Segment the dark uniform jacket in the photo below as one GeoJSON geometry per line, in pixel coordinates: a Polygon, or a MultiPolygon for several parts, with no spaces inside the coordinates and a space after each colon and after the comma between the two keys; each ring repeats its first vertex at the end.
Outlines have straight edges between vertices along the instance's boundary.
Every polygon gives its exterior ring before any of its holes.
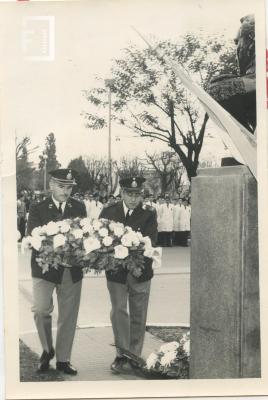
{"type": "MultiPolygon", "coordinates": [[[[36,227],[44,225],[51,221],[58,221],[63,219],[79,217],[86,217],[86,210],[84,204],[72,198],[69,198],[66,203],[63,216],[60,214],[51,197],[39,203],[32,204],[30,208],[27,229],[27,234],[30,235],[33,229],[36,227]]],[[[35,259],[39,252],[33,249],[31,261],[32,277],[39,278],[58,284],[61,283],[64,269],[61,265],[58,269],[52,268],[45,273],[43,273],[41,267],[39,267],[35,259]]],[[[82,279],[83,273],[81,269],[74,267],[70,269],[73,282],[76,282],[82,279]]]]}
{"type": "MultiPolygon", "coordinates": [[[[127,225],[122,201],[117,203],[107,207],[102,210],[99,218],[105,218],[116,222],[120,222],[126,225],[130,226],[133,230],[138,231],[144,236],[149,236],[152,242],[153,247],[156,243],[157,237],[157,221],[155,212],[151,210],[147,209],[143,209],[141,204],[133,210],[132,214],[128,218],[127,225]]],[[[120,283],[125,283],[127,278],[128,271],[125,269],[118,272],[113,272],[109,271],[105,273],[108,280],[120,283]]],[[[140,282],[149,280],[153,277],[152,260],[148,258],[145,258],[145,263],[142,275],[136,280],[140,282]]]]}

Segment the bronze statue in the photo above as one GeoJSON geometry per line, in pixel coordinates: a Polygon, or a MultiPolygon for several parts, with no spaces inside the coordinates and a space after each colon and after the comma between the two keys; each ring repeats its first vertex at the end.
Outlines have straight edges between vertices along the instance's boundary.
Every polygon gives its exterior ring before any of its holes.
{"type": "Polygon", "coordinates": [[[233,116],[252,133],[255,131],[256,125],[256,85],[255,62],[255,22],[253,14],[244,17],[240,19],[241,25],[236,37],[234,40],[237,47],[237,60],[239,68],[239,75],[220,75],[211,79],[207,92],[217,101],[233,116]]]}

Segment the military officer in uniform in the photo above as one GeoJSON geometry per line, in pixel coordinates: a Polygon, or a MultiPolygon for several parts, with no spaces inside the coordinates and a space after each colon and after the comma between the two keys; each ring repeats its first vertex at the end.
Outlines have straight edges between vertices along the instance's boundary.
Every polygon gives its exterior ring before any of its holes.
{"type": "MultiPolygon", "coordinates": [[[[111,366],[113,373],[124,373],[129,367],[127,360],[122,354],[118,348],[126,349],[140,357],[142,351],[145,333],[148,306],[151,280],[153,276],[152,260],[146,257],[144,268],[142,274],[139,278],[135,277],[126,269],[116,272],[106,272],[107,282],[112,307],[111,312],[111,320],[113,329],[115,344],[117,348],[117,355],[111,366]],[[127,308],[127,303],[129,303],[129,314],[127,308]]],[[[144,178],[140,177],[131,177],[120,180],[121,192],[122,200],[114,204],[103,209],[99,218],[106,218],[123,224],[132,227],[133,230],[138,231],[144,236],[149,236],[152,242],[152,246],[156,244],[157,236],[157,226],[156,213],[150,209],[144,209],[142,205],[142,198],[144,178]]]]}
{"type": "MultiPolygon", "coordinates": [[[[44,274],[36,261],[37,251],[33,250],[32,255],[31,264],[33,284],[33,305],[32,309],[38,333],[43,350],[38,367],[38,372],[45,372],[49,367],[49,363],[56,353],[56,368],[61,371],[67,374],[73,375],[77,374],[77,370],[71,365],[70,358],[75,331],[79,307],[83,272],[77,267],[65,268],[61,266],[57,269],[51,269],[44,274]],[[56,345],[54,351],[52,340],[52,319],[51,314],[53,310],[53,294],[55,288],[56,290],[58,302],[58,315],[56,345]]],[[[28,223],[28,235],[30,235],[33,229],[38,226],[46,224],[51,221],[56,221],[68,218],[82,217],[86,217],[86,210],[84,204],[70,197],[77,174],[73,169],[58,169],[49,173],[51,176],[49,184],[51,196],[39,203],[33,204],[30,209],[28,223]]]]}

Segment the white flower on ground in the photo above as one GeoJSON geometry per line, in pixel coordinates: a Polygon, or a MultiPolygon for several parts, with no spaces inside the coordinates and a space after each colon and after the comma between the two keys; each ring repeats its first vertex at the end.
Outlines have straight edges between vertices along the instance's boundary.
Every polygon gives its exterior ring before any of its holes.
{"type": "Polygon", "coordinates": [[[54,249],[65,244],[66,240],[66,237],[62,234],[61,233],[56,235],[55,234],[53,241],[53,245],[54,249]]]}
{"type": "Polygon", "coordinates": [[[147,359],[146,361],[146,365],[147,369],[154,368],[156,363],[158,359],[158,355],[155,353],[151,353],[147,359]]]}
{"type": "Polygon", "coordinates": [[[175,351],[170,351],[166,353],[162,356],[162,357],[160,361],[160,364],[163,366],[170,366],[170,365],[175,359],[177,355],[177,352],[175,351]]]}
{"type": "Polygon", "coordinates": [[[38,251],[40,249],[42,242],[42,236],[33,236],[35,237],[30,237],[30,243],[33,248],[38,251]]]}
{"type": "Polygon", "coordinates": [[[188,356],[190,353],[190,340],[188,340],[183,344],[183,348],[184,350],[187,354],[188,356]]]}
{"type": "Polygon", "coordinates": [[[67,233],[70,229],[70,224],[68,222],[64,221],[63,220],[60,224],[60,232],[63,233],[67,233]]]}
{"type": "Polygon", "coordinates": [[[107,228],[101,228],[99,231],[99,235],[102,237],[107,237],[109,233],[107,228]]]}
{"type": "Polygon", "coordinates": [[[161,346],[159,350],[159,352],[161,352],[165,353],[174,351],[179,347],[179,343],[175,341],[167,343],[166,343],[161,346]]]}
{"type": "Polygon", "coordinates": [[[103,246],[107,246],[107,247],[112,245],[113,240],[111,236],[107,236],[103,238],[102,243],[105,245],[103,246]]]}
{"type": "Polygon", "coordinates": [[[116,225],[115,227],[114,225],[114,235],[118,237],[121,237],[124,233],[124,228],[121,226],[116,225]]]}
{"type": "Polygon", "coordinates": [[[78,228],[71,231],[71,232],[75,238],[76,239],[81,239],[83,236],[83,230],[78,228]]]}
{"type": "Polygon", "coordinates": [[[132,242],[131,237],[128,233],[126,234],[124,234],[121,238],[121,242],[123,246],[127,247],[131,247],[132,246],[132,242]]]}
{"type": "Polygon", "coordinates": [[[58,233],[59,233],[59,223],[53,222],[55,221],[50,221],[46,226],[46,231],[47,235],[54,235],[58,233]]]}
{"type": "Polygon", "coordinates": [[[100,220],[93,220],[92,223],[93,228],[95,231],[99,231],[102,226],[102,224],[100,220]]]}
{"type": "Polygon", "coordinates": [[[90,237],[83,240],[84,250],[85,248],[85,253],[88,254],[93,251],[98,249],[102,246],[101,245],[98,239],[90,237]]]}
{"type": "Polygon", "coordinates": [[[114,257],[118,259],[124,259],[128,256],[129,252],[128,253],[128,248],[122,245],[118,245],[114,247],[115,253],[114,257]]]}

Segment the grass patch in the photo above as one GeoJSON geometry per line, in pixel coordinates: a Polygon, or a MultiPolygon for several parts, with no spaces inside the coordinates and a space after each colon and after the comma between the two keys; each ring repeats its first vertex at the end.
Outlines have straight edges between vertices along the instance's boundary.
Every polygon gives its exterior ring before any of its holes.
{"type": "Polygon", "coordinates": [[[157,326],[151,327],[153,326],[149,326],[145,329],[151,334],[165,342],[179,341],[181,339],[182,335],[188,332],[190,328],[180,327],[165,327],[157,326]]]}
{"type": "Polygon", "coordinates": [[[65,381],[64,376],[58,371],[54,369],[50,368],[47,372],[41,373],[36,372],[38,365],[39,360],[39,356],[35,353],[27,346],[25,344],[22,340],[19,341],[20,353],[20,382],[51,381],[65,381]]]}

